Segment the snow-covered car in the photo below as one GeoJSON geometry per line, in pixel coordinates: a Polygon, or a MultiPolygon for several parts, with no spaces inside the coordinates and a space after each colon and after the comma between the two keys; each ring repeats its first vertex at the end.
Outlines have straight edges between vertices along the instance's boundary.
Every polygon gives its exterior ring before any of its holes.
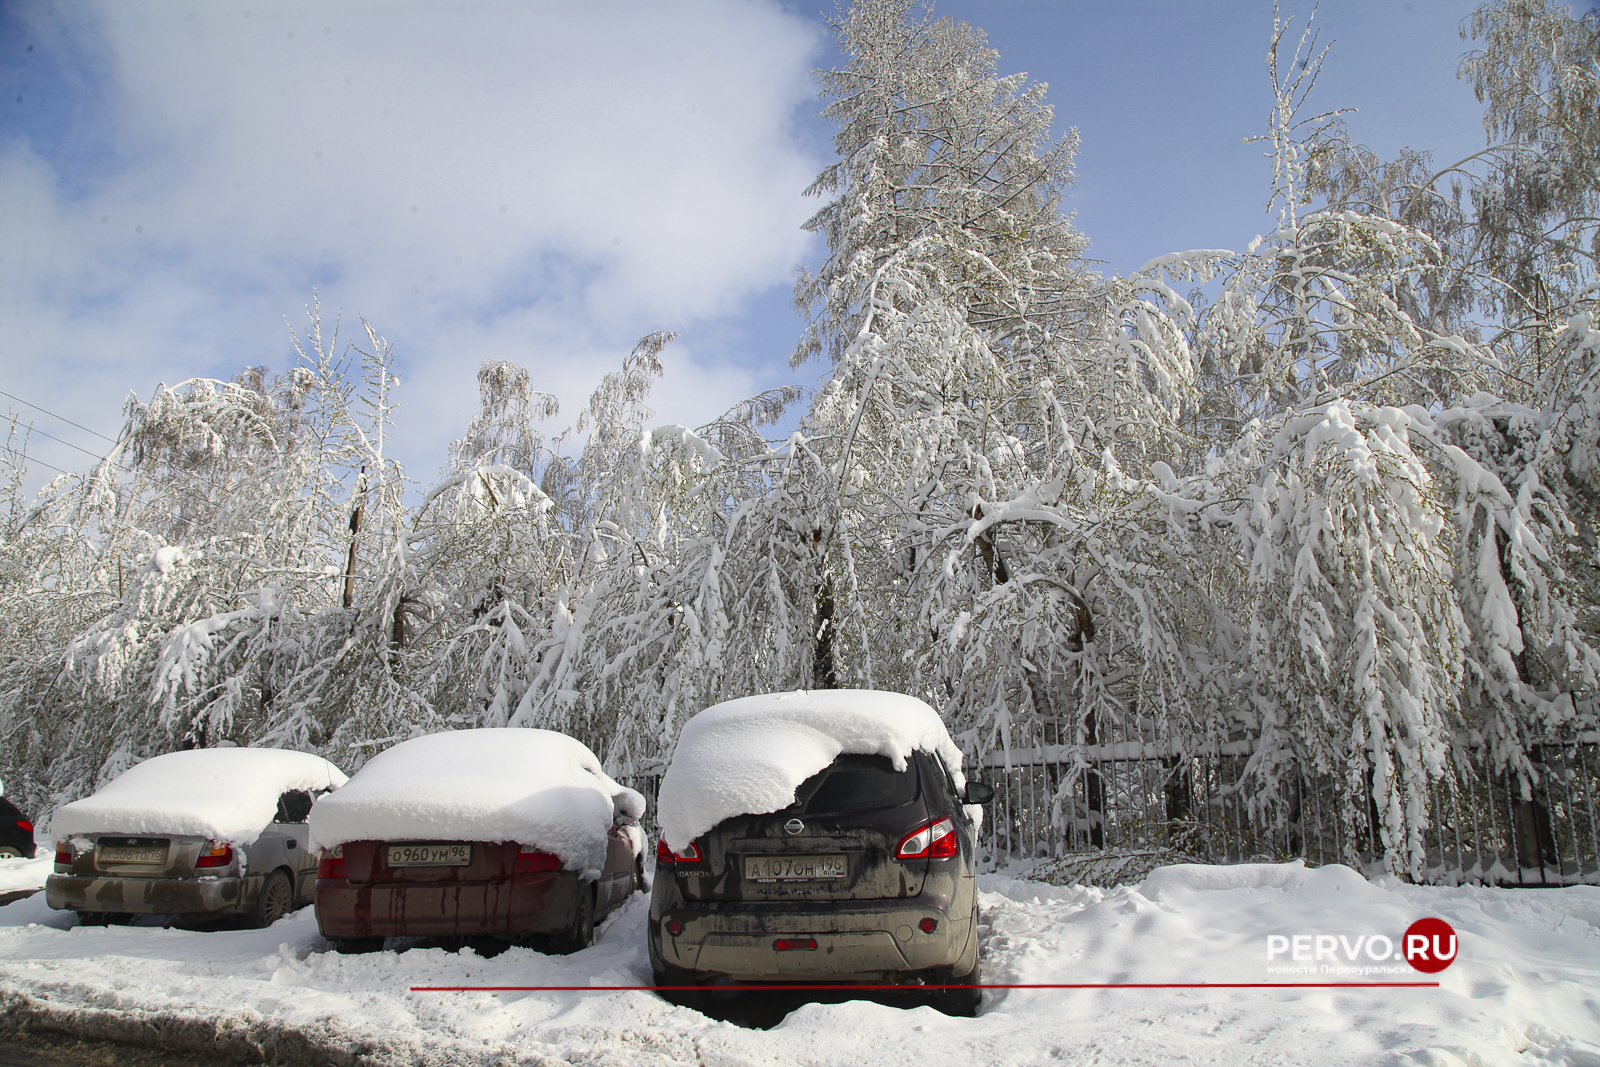
{"type": "MultiPolygon", "coordinates": [[[[979,975],[975,854],[981,804],[994,796],[991,787],[964,779],[961,755],[933,708],[913,697],[877,691],[830,690],[746,697],[707,708],[687,722],[660,787],[658,813],[661,829],[647,930],[649,956],[657,986],[703,985],[725,978],[738,982],[859,982],[973,987],[979,975]]],[[[932,1001],[947,1014],[974,1014],[979,1004],[979,989],[936,990],[932,1001]]]]}
{"type": "Polygon", "coordinates": [[[156,756],[135,765],[87,797],[56,809],[49,828],[56,842],[54,873],[46,880],[46,901],[51,908],[74,911],[85,925],[125,922],[145,913],[195,920],[236,917],[264,927],[309,902],[316,878],[316,854],[310,846],[306,820],[316,798],[342,786],[347,777],[335,765],[318,756],[287,750],[230,747],[188,750],[156,756]]]}
{"type": "Polygon", "coordinates": [[[473,938],[535,943],[571,952],[591,943],[595,923],[642,887],[644,797],[607,776],[592,751],[571,737],[544,729],[498,728],[448,732],[411,739],[382,752],[358,771],[345,788],[316,806],[310,828],[322,854],[314,907],[319,929],[337,952],[377,951],[386,937],[473,938]]]}
{"type": "Polygon", "coordinates": [[[19,858],[34,858],[36,851],[33,824],[24,813],[6,798],[0,796],[0,857],[19,858]]]}

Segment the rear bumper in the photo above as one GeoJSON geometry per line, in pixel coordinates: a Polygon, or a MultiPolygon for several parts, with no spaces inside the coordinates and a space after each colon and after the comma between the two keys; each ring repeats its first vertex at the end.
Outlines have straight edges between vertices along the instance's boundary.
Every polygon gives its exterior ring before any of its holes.
{"type": "Polygon", "coordinates": [[[590,884],[580,883],[576,871],[515,874],[503,879],[472,882],[353,883],[343,878],[319,878],[315,894],[315,913],[320,933],[327,938],[361,938],[399,936],[447,936],[551,934],[566,931],[576,923],[580,888],[588,892],[590,884]]]}
{"type": "Polygon", "coordinates": [[[253,891],[259,888],[261,877],[231,876],[180,879],[52,874],[47,880],[45,891],[47,906],[59,910],[132,914],[233,914],[243,912],[253,898],[253,891]]]}
{"type": "Polygon", "coordinates": [[[950,915],[925,898],[863,902],[854,906],[732,903],[708,904],[678,903],[651,917],[648,935],[654,961],[684,970],[728,976],[739,981],[790,981],[810,977],[832,980],[869,980],[946,967],[965,974],[976,961],[977,940],[972,914],[950,915]],[[816,941],[815,950],[777,950],[776,940],[800,938],[816,941]],[[667,921],[681,922],[683,931],[675,936],[666,931],[667,921]],[[928,934],[919,927],[923,919],[934,919],[935,929],[928,934]]]}

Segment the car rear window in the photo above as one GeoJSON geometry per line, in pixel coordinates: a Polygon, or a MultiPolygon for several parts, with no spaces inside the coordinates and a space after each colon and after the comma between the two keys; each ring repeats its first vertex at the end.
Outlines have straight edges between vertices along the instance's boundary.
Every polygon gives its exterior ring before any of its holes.
{"type": "Polygon", "coordinates": [[[797,791],[797,808],[802,815],[831,815],[896,807],[909,802],[917,797],[918,781],[914,761],[908,760],[904,771],[896,771],[888,757],[870,755],[846,755],[838,758],[830,767],[809,779],[797,791]]]}

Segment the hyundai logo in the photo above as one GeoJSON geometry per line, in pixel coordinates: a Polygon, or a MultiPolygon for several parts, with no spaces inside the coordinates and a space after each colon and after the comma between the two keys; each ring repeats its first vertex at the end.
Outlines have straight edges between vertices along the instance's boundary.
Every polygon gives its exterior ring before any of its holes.
{"type": "Polygon", "coordinates": [[[799,835],[804,829],[804,823],[797,818],[787,821],[784,825],[784,830],[791,835],[799,835]]]}

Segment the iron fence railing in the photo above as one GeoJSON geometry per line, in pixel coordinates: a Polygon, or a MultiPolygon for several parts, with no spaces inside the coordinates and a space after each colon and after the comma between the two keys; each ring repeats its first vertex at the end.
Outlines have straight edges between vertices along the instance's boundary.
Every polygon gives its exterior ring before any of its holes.
{"type": "MultiPolygon", "coordinates": [[[[1063,873],[1133,876],[1162,862],[1227,863],[1300,859],[1311,865],[1344,862],[1372,869],[1382,857],[1378,813],[1369,789],[1348,812],[1331,777],[1298,776],[1252,816],[1239,788],[1251,743],[1236,740],[1197,755],[1180,756],[1166,747],[1144,743],[1044,747],[991,754],[980,761],[997,793],[981,835],[985,863],[992,867],[1023,861],[1049,860],[1063,873]]],[[[1465,747],[1431,791],[1423,879],[1429,883],[1546,886],[1600,883],[1600,733],[1588,732],[1542,742],[1528,750],[1537,778],[1528,782],[1490,767],[1483,752],[1465,747]]]]}

